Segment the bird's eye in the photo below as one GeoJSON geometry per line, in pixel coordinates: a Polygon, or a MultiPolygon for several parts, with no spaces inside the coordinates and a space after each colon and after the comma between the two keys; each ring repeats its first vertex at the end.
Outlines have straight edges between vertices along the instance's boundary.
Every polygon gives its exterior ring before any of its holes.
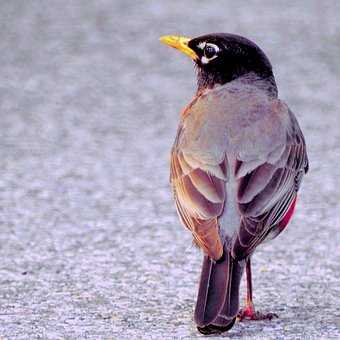
{"type": "Polygon", "coordinates": [[[216,55],[219,50],[218,46],[217,46],[213,44],[206,44],[204,48],[204,55],[208,60],[216,56],[216,55]]]}

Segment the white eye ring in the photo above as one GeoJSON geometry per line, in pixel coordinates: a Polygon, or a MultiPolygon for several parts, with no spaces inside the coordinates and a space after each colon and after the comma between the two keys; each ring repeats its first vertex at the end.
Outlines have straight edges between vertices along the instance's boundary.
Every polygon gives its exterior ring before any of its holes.
{"type": "Polygon", "coordinates": [[[201,60],[202,64],[206,64],[210,62],[212,60],[218,57],[218,53],[220,50],[218,46],[214,44],[210,43],[205,43],[200,46],[199,46],[204,52],[204,56],[202,56],[201,60]],[[211,56],[210,57],[205,54],[207,53],[203,50],[207,49],[208,48],[211,50],[209,51],[215,53],[211,56]],[[214,51],[211,51],[212,50],[214,51]]]}
{"type": "Polygon", "coordinates": [[[203,50],[205,48],[206,44],[206,43],[204,40],[202,43],[201,41],[198,45],[198,49],[199,48],[203,50]]]}

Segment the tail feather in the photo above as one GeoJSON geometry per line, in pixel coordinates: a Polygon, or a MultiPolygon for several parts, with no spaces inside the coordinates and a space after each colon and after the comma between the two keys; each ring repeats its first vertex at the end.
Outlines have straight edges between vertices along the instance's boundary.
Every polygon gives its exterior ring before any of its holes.
{"type": "Polygon", "coordinates": [[[207,256],[204,257],[195,312],[194,319],[201,332],[203,327],[208,327],[210,330],[221,331],[229,329],[235,321],[239,308],[239,288],[244,266],[243,261],[239,262],[233,259],[229,251],[225,248],[222,259],[216,262],[212,260],[207,256]]]}

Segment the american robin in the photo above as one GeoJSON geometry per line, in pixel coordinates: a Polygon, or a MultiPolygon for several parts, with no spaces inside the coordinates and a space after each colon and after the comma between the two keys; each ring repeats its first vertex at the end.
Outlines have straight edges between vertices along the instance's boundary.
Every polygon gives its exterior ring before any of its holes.
{"type": "Polygon", "coordinates": [[[293,214],[302,177],[308,170],[308,161],[304,137],[293,113],[285,103],[278,98],[278,92],[270,61],[264,53],[255,43],[238,35],[219,33],[201,36],[193,39],[175,36],[164,36],[160,38],[162,42],[181,51],[193,59],[197,67],[197,93],[181,114],[176,138],[171,153],[171,182],[178,214],[183,224],[191,231],[194,241],[204,252],[204,257],[194,318],[199,331],[204,334],[220,333],[228,330],[234,325],[236,318],[261,319],[270,318],[275,314],[262,314],[255,311],[252,299],[251,264],[250,259],[257,246],[266,240],[274,238],[284,230],[293,214]],[[246,307],[239,312],[239,286],[244,269],[246,270],[247,288],[246,307]]]}

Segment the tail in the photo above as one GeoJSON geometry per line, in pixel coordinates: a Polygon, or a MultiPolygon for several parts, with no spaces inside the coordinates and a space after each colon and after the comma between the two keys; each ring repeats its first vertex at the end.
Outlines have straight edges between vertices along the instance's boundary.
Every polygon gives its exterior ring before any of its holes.
{"type": "Polygon", "coordinates": [[[223,257],[219,261],[215,262],[205,255],[204,258],[200,281],[197,301],[195,311],[194,318],[200,332],[204,334],[220,333],[228,330],[234,325],[239,309],[239,288],[244,266],[244,262],[239,262],[233,259],[229,251],[227,250],[225,244],[223,257]]]}

